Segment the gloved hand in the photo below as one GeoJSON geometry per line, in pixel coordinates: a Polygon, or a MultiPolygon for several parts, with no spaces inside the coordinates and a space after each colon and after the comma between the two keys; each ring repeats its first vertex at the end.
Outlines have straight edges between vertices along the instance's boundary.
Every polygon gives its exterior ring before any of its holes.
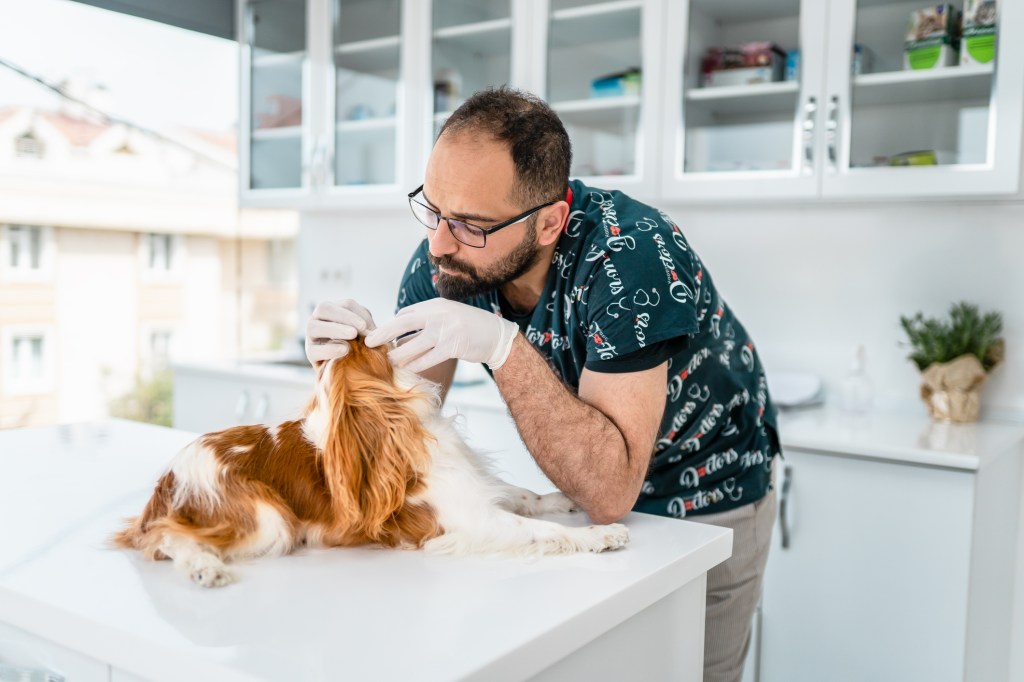
{"type": "Polygon", "coordinates": [[[494,371],[503,365],[511,350],[512,343],[519,330],[516,324],[497,315],[465,304],[441,298],[436,298],[409,306],[400,310],[394,319],[380,326],[366,337],[365,342],[370,347],[379,346],[407,333],[419,331],[388,354],[392,362],[415,372],[420,372],[452,358],[485,363],[494,371]]]}
{"type": "Polygon", "coordinates": [[[307,358],[314,367],[319,362],[346,356],[349,350],[348,340],[356,338],[360,334],[365,334],[375,327],[371,313],[364,307],[352,300],[344,300],[339,302],[324,301],[318,304],[308,320],[306,329],[305,348],[307,358]]]}

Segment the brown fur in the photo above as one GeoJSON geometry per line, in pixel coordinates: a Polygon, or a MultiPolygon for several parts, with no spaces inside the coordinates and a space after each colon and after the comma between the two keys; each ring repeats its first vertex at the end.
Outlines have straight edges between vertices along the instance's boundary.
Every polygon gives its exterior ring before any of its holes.
{"type": "MultiPolygon", "coordinates": [[[[428,445],[431,438],[415,411],[416,402],[425,399],[422,395],[397,388],[385,349],[368,349],[357,339],[346,358],[318,368],[318,376],[330,370],[328,404],[329,422],[323,452],[305,438],[302,419],[281,424],[274,433],[263,425],[240,426],[202,436],[198,443],[212,451],[223,470],[219,482],[221,503],[212,505],[202,498],[187,498],[178,508],[173,507],[174,490],[180,483],[170,470],[162,476],[142,514],[111,539],[117,547],[140,549],[150,559],[167,558],[158,550],[166,533],[189,536],[224,557],[243,554],[258,527],[257,504],[272,505],[291,528],[289,552],[311,535],[326,546],[347,546],[376,543],[388,546],[419,546],[442,532],[430,506],[409,500],[422,490],[430,462],[428,445]]],[[[306,415],[318,405],[315,396],[306,415]]]]}

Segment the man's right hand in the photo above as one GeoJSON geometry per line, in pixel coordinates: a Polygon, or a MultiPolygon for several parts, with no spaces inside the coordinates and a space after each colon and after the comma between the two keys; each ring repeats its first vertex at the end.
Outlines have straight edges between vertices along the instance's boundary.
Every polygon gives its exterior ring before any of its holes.
{"type": "Polygon", "coordinates": [[[320,362],[345,356],[349,350],[348,340],[354,339],[360,334],[365,334],[375,328],[371,313],[365,308],[353,300],[345,300],[338,302],[325,301],[318,304],[307,322],[305,344],[306,357],[314,367],[320,362]]]}

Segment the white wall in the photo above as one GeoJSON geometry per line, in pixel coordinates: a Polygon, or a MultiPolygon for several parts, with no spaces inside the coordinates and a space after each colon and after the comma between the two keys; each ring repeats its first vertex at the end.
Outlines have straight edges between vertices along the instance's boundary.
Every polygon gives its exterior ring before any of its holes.
{"type": "MultiPolygon", "coordinates": [[[[924,410],[918,399],[918,371],[908,359],[899,317],[921,311],[928,315],[945,315],[951,303],[963,299],[1003,314],[1007,353],[1005,362],[994,371],[983,392],[984,415],[1024,420],[1024,238],[1024,203],[975,202],[970,204],[934,203],[796,205],[716,208],[662,205],[681,227],[705,263],[719,289],[753,337],[768,370],[808,370],[820,375],[834,396],[859,343],[864,343],[877,406],[924,410]]],[[[377,318],[390,316],[401,272],[421,234],[406,211],[394,210],[340,216],[328,213],[303,215],[298,247],[300,268],[300,320],[306,320],[312,303],[323,298],[354,298],[369,306],[377,318]]]]}
{"type": "Polygon", "coordinates": [[[666,207],[704,260],[719,289],[755,338],[768,370],[809,369],[823,378],[834,396],[848,369],[857,343],[865,343],[877,406],[918,406],[919,372],[908,359],[899,317],[921,311],[928,315],[945,315],[952,301],[967,300],[1003,314],[1007,360],[992,373],[982,396],[987,416],[1024,419],[1024,302],[1024,203],[981,203],[849,204],[808,207],[704,208],[666,207]]]}
{"type": "Polygon", "coordinates": [[[301,215],[296,247],[299,273],[299,299],[298,318],[302,327],[317,301],[353,298],[369,308],[378,322],[392,316],[401,277],[415,247],[423,237],[425,230],[416,223],[409,210],[381,210],[340,214],[330,213],[305,213],[301,215]]]}

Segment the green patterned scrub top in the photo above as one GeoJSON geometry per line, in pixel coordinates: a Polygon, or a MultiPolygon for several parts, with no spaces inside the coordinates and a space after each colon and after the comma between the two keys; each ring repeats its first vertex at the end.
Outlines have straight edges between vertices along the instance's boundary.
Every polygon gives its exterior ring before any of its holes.
{"type": "MultiPolygon", "coordinates": [[[[667,215],[620,192],[600,190],[572,180],[569,191],[570,214],[556,247],[541,299],[532,312],[515,316],[497,290],[463,302],[517,321],[526,339],[544,356],[561,380],[577,391],[583,369],[600,372],[639,371],[669,361],[665,408],[649,471],[633,510],[667,516],[681,517],[724,511],[761,499],[770,488],[770,461],[779,453],[776,414],[768,393],[765,373],[751,339],[714,286],[712,278],[675,223],[667,215]]],[[[398,295],[398,309],[436,296],[436,270],[427,257],[428,245],[425,239],[408,263],[398,295]]]]}

